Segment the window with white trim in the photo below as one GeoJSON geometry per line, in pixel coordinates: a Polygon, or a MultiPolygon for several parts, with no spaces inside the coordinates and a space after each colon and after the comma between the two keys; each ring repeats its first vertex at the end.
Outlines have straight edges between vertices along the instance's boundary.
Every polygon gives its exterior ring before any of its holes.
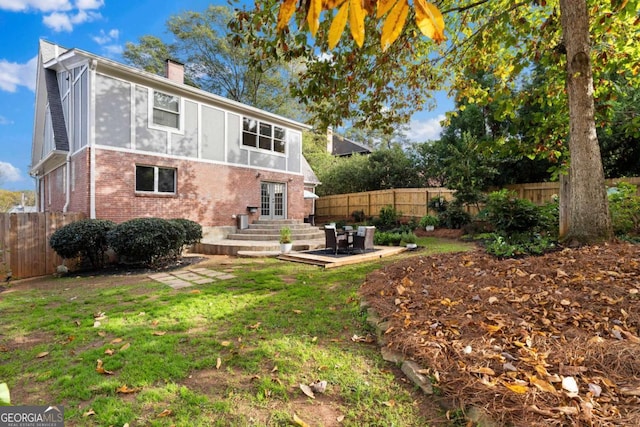
{"type": "Polygon", "coordinates": [[[285,154],[285,142],[286,132],[284,128],[267,123],[261,122],[257,120],[245,117],[243,119],[243,145],[285,154]]]}
{"type": "Polygon", "coordinates": [[[180,128],[180,97],[173,95],[171,95],[158,91],[153,90],[153,124],[178,129],[180,128]]]}
{"type": "Polygon", "coordinates": [[[136,173],[135,188],[136,192],[164,194],[175,194],[176,184],[176,168],[167,168],[155,166],[136,165],[136,173]]]}

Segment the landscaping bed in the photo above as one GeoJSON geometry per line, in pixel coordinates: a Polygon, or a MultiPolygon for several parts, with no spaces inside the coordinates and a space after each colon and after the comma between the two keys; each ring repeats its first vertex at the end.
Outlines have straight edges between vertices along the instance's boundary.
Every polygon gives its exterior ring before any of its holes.
{"type": "Polygon", "coordinates": [[[442,254],[409,258],[370,273],[360,291],[361,295],[388,325],[385,335],[387,346],[420,363],[432,380],[438,393],[455,408],[482,408],[500,425],[536,426],[541,425],[578,425],[619,426],[640,425],[640,246],[622,243],[567,249],[537,257],[499,260],[479,250],[456,255],[442,254]]]}

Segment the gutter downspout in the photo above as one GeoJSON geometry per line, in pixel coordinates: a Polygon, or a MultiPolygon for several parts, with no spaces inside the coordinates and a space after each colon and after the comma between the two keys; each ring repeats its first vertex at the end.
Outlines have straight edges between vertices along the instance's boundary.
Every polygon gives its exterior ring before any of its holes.
{"type": "Polygon", "coordinates": [[[70,203],[70,189],[71,191],[70,176],[71,163],[70,161],[71,153],[69,149],[66,160],[65,167],[66,182],[65,189],[65,204],[63,207],[63,213],[68,212],[68,208],[70,203]]]}
{"type": "Polygon", "coordinates": [[[95,79],[97,64],[97,59],[91,59],[89,65],[89,70],[90,72],[88,76],[90,80],[88,85],[90,89],[89,90],[90,98],[87,103],[89,107],[87,114],[88,138],[87,145],[90,152],[89,179],[89,219],[96,219],[96,202],[95,198],[96,184],[95,174],[96,176],[95,165],[96,160],[95,147],[95,131],[94,127],[95,113],[94,109],[95,103],[95,79]]]}

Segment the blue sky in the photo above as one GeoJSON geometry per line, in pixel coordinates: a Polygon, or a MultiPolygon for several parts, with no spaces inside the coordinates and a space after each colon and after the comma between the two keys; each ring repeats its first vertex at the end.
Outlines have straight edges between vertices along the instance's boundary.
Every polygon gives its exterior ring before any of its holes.
{"type": "MultiPolygon", "coordinates": [[[[188,10],[203,10],[210,4],[227,4],[225,0],[210,1],[192,0],[185,2],[160,0],[0,0],[0,114],[0,178],[0,188],[16,191],[34,189],[34,183],[28,174],[30,162],[34,106],[35,72],[38,40],[42,38],[68,48],[78,48],[119,61],[126,42],[137,42],[140,36],[150,34],[166,38],[165,23],[169,16],[188,10]]],[[[452,103],[444,96],[440,96],[436,111],[418,113],[413,118],[408,136],[412,141],[423,141],[437,138],[440,130],[439,122],[444,118],[444,113],[452,108],[452,103]]]]}

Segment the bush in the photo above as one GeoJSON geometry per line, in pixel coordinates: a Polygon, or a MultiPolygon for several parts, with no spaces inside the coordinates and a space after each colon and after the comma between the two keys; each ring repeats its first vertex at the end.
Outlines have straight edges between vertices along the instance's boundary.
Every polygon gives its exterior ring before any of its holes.
{"type": "Polygon", "coordinates": [[[181,225],[184,229],[185,235],[184,245],[191,245],[200,242],[203,236],[202,231],[202,226],[196,222],[187,219],[179,218],[170,220],[170,221],[181,225]]]}
{"type": "Polygon", "coordinates": [[[122,223],[113,228],[107,235],[108,244],[121,258],[122,262],[152,266],[164,262],[177,259],[186,240],[186,233],[184,227],[174,222],[158,218],[137,218],[122,223]]]}
{"type": "Polygon", "coordinates": [[[389,205],[382,208],[380,211],[379,217],[374,221],[374,225],[379,229],[384,230],[389,230],[397,227],[400,223],[399,221],[400,215],[395,208],[389,205]]]}
{"type": "Polygon", "coordinates": [[[504,189],[489,194],[483,214],[484,218],[493,226],[496,232],[508,235],[515,233],[538,230],[542,223],[542,219],[539,208],[532,202],[527,200],[517,198],[514,192],[504,189]]]}
{"type": "Polygon", "coordinates": [[[417,243],[417,236],[412,232],[406,232],[401,234],[401,238],[400,245],[402,246],[406,246],[406,244],[415,243],[417,243]]]}
{"type": "Polygon", "coordinates": [[[363,210],[357,210],[351,213],[354,220],[356,223],[360,223],[364,221],[365,219],[365,214],[363,210]]]}
{"type": "Polygon", "coordinates": [[[537,234],[517,234],[510,236],[505,236],[498,234],[493,234],[488,237],[485,242],[485,249],[487,253],[500,258],[509,258],[530,255],[540,255],[550,251],[556,248],[556,244],[553,240],[536,233],[537,234]]]}
{"type": "Polygon", "coordinates": [[[459,229],[471,222],[471,216],[468,212],[464,211],[462,207],[456,204],[450,204],[445,211],[439,213],[438,218],[440,226],[451,229],[459,229]]]}
{"type": "Polygon", "coordinates": [[[420,227],[424,228],[427,226],[434,226],[434,227],[438,225],[439,221],[438,217],[428,214],[421,218],[419,223],[420,227]]]}
{"type": "Polygon", "coordinates": [[[608,197],[613,229],[616,235],[627,235],[629,234],[640,235],[640,197],[636,195],[637,187],[629,183],[619,182],[615,191],[611,191],[608,197]]]}
{"type": "Polygon", "coordinates": [[[103,267],[104,263],[104,254],[108,248],[107,239],[108,232],[115,226],[114,222],[108,220],[90,219],[85,219],[68,224],[55,231],[50,238],[49,244],[56,253],[63,258],[68,259],[75,258],[80,256],[84,262],[89,261],[93,269],[98,269],[103,267]]]}
{"type": "Polygon", "coordinates": [[[381,246],[399,246],[402,239],[402,234],[397,232],[383,232],[385,231],[379,232],[377,231],[374,235],[374,244],[381,246]]]}

